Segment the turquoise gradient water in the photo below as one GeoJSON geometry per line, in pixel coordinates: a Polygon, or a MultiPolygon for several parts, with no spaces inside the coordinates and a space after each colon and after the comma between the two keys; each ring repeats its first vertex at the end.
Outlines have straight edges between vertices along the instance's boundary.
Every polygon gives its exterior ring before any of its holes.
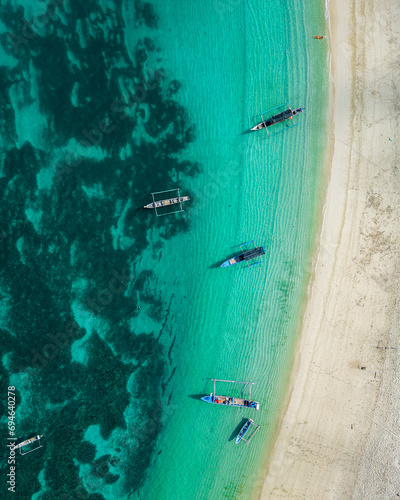
{"type": "MultiPolygon", "coordinates": [[[[313,40],[312,35],[326,32],[323,1],[310,6],[296,1],[215,0],[138,3],[107,1],[65,4],[47,19],[35,17],[43,6],[35,2],[14,2],[3,18],[2,185],[4,193],[0,247],[4,268],[1,276],[2,382],[16,387],[18,438],[44,433],[43,445],[28,468],[19,456],[19,493],[25,498],[48,500],[63,498],[177,500],[257,497],[263,481],[267,456],[282,412],[310,271],[315,232],[320,215],[328,90],[327,42],[313,40]],[[252,396],[262,405],[259,412],[217,407],[201,402],[199,396],[212,392],[211,378],[254,381],[252,396]],[[268,139],[266,132],[244,133],[258,121],[257,113],[289,101],[292,107],[307,107],[295,121],[299,126],[277,125],[268,139]],[[150,193],[176,187],[191,197],[182,214],[158,218],[140,208],[151,201],[150,193]],[[219,264],[238,252],[238,245],[251,240],[267,248],[261,266],[220,269],[219,264]],[[234,445],[237,431],[249,416],[262,426],[250,445],[234,445]],[[19,45],[15,35],[32,34],[19,45]],[[27,30],[24,18],[34,26],[35,34],[27,30]]],[[[240,396],[242,387],[221,383],[220,393],[240,396]]]]}
{"type": "MultiPolygon", "coordinates": [[[[275,431],[284,393],[287,388],[289,367],[310,267],[312,244],[321,200],[319,192],[328,84],[326,46],[316,44],[311,36],[325,29],[322,4],[310,8],[296,2],[242,2],[222,3],[202,2],[195,5],[165,5],[160,2],[155,9],[161,14],[157,42],[164,47],[165,66],[184,83],[178,97],[196,124],[196,139],[187,157],[200,162],[204,169],[200,176],[183,182],[195,194],[195,203],[186,207],[192,224],[191,231],[169,245],[172,267],[162,260],[156,270],[161,282],[173,273],[174,306],[177,329],[172,332],[174,340],[169,388],[170,399],[164,418],[165,427],[157,443],[158,455],[154,456],[150,473],[142,491],[145,498],[251,498],[260,488],[265,472],[265,454],[275,431]],[[261,404],[261,411],[253,415],[248,411],[214,407],[189,398],[188,394],[209,393],[213,387],[205,377],[254,381],[253,395],[261,404]],[[295,107],[305,105],[307,110],[297,120],[302,125],[267,139],[264,131],[248,135],[241,134],[257,122],[256,113],[288,101],[295,107]],[[213,266],[236,252],[233,246],[252,239],[268,248],[263,265],[250,268],[217,269],[213,266]],[[249,416],[262,426],[250,446],[234,446],[231,433],[249,416]]],[[[237,387],[221,383],[220,394],[239,394],[237,387]]]]}

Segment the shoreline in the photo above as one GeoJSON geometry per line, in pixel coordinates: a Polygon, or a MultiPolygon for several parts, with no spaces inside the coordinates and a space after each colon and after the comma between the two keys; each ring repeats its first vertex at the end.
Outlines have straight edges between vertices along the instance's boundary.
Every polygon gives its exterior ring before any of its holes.
{"type": "Polygon", "coordinates": [[[270,456],[261,499],[280,498],[334,499],[357,498],[392,498],[400,492],[398,439],[400,435],[400,379],[400,364],[396,357],[399,335],[399,312],[395,305],[399,289],[399,256],[400,230],[399,226],[400,176],[396,166],[396,157],[399,151],[395,138],[397,122],[393,112],[399,97],[395,83],[399,46],[400,7],[388,0],[372,6],[365,0],[330,0],[328,26],[330,34],[331,92],[330,108],[332,112],[326,158],[331,157],[331,169],[321,221],[319,244],[315,253],[302,330],[293,364],[285,414],[270,456]]]}

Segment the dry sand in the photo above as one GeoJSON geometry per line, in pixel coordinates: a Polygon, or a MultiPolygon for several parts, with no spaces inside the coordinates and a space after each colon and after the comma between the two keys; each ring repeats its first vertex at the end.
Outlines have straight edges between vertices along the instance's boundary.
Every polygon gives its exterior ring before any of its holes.
{"type": "Polygon", "coordinates": [[[400,498],[400,268],[400,135],[399,131],[400,93],[400,2],[396,0],[329,0],[333,122],[329,140],[334,147],[320,240],[304,320],[296,372],[293,376],[291,397],[270,459],[261,499],[293,498],[309,500],[392,499],[400,498]]]}

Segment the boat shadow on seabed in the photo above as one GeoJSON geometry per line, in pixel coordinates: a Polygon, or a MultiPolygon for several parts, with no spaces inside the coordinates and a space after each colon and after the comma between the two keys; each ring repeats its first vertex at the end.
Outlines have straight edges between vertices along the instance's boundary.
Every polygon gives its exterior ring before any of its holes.
{"type": "Polygon", "coordinates": [[[228,441],[232,441],[237,439],[238,434],[248,419],[243,417],[239,423],[232,432],[228,439],[228,441]]]}
{"type": "Polygon", "coordinates": [[[201,396],[202,397],[204,396],[204,392],[200,394],[191,394],[187,396],[189,397],[196,400],[201,400],[201,396]]]}

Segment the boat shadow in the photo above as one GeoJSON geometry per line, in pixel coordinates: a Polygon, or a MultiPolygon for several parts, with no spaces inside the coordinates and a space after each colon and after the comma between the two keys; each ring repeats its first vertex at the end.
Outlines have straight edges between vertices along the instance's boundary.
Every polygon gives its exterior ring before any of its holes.
{"type": "Polygon", "coordinates": [[[245,418],[243,417],[239,424],[237,426],[232,432],[229,438],[228,437],[228,441],[231,441],[236,440],[238,434],[246,422],[247,422],[248,418],[245,418]]]}
{"type": "MultiPolygon", "coordinates": [[[[136,207],[132,207],[127,211],[126,218],[126,222],[124,223],[130,224],[138,215],[142,213],[146,214],[148,212],[152,212],[149,210],[145,210],[143,206],[135,208],[136,207]]],[[[119,217],[115,218],[118,219],[119,217]]]]}
{"type": "Polygon", "coordinates": [[[207,394],[203,392],[202,394],[189,394],[188,397],[189,397],[196,400],[201,400],[201,397],[203,397],[207,394]]]}
{"type": "Polygon", "coordinates": [[[220,261],[220,262],[212,264],[209,267],[208,265],[208,269],[215,269],[221,267],[221,264],[225,261],[220,261]]]}

